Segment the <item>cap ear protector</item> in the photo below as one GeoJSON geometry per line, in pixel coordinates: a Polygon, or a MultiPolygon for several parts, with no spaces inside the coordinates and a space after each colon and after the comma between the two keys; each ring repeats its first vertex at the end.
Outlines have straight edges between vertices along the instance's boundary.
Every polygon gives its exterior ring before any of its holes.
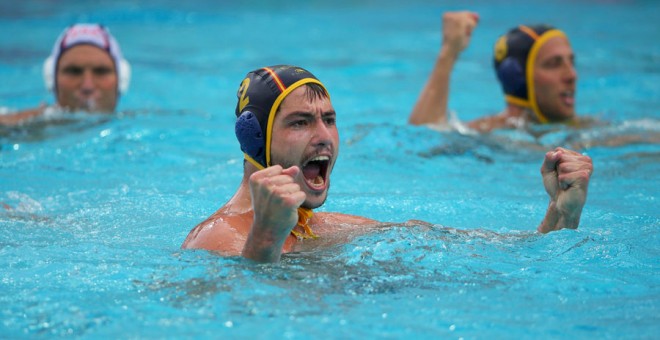
{"type": "Polygon", "coordinates": [[[494,48],[494,65],[498,79],[505,94],[505,98],[508,103],[530,108],[541,123],[548,123],[548,118],[539,109],[535,94],[534,81],[534,65],[538,51],[550,38],[558,36],[565,36],[563,32],[547,25],[528,26],[520,25],[498,39],[494,48]]]}
{"type": "Polygon", "coordinates": [[[500,64],[496,71],[498,78],[500,81],[504,92],[508,94],[511,93],[526,93],[521,97],[526,97],[527,85],[526,87],[525,73],[524,69],[520,62],[513,58],[507,56],[500,64]]]}
{"type": "Polygon", "coordinates": [[[237,119],[235,127],[235,132],[245,158],[257,168],[262,169],[271,165],[270,152],[273,125],[275,116],[284,98],[298,87],[307,84],[317,84],[322,88],[325,95],[329,96],[323,84],[310,72],[300,67],[285,65],[277,65],[259,69],[248,73],[241,83],[237,92],[238,101],[235,112],[237,119]]]}
{"type": "Polygon", "coordinates": [[[261,126],[260,125],[256,115],[250,111],[243,111],[237,119],[235,126],[235,133],[239,142],[241,150],[259,164],[266,164],[265,149],[264,151],[265,141],[261,126]]]}
{"type": "Polygon", "coordinates": [[[45,85],[48,90],[54,92],[56,91],[56,70],[59,59],[64,52],[70,48],[78,45],[85,44],[93,45],[102,49],[109,53],[114,62],[118,79],[118,90],[120,94],[126,93],[130,84],[131,72],[130,64],[123,58],[118,44],[107,28],[98,24],[76,24],[65,29],[56,41],[52,50],[51,54],[45,61],[43,65],[43,76],[45,85]]]}
{"type": "Polygon", "coordinates": [[[53,56],[49,56],[45,61],[43,65],[43,76],[45,85],[48,91],[53,91],[54,89],[54,82],[55,84],[54,77],[55,79],[54,71],[56,62],[54,57],[53,56]]]}

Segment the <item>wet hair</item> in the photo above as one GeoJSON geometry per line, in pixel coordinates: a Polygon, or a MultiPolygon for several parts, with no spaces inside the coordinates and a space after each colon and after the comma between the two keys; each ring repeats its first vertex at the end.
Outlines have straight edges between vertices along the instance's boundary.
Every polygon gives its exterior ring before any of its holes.
{"type": "Polygon", "coordinates": [[[307,83],[303,86],[307,87],[306,92],[307,97],[310,101],[327,98],[329,97],[329,95],[326,89],[322,85],[315,83],[307,83]]]}

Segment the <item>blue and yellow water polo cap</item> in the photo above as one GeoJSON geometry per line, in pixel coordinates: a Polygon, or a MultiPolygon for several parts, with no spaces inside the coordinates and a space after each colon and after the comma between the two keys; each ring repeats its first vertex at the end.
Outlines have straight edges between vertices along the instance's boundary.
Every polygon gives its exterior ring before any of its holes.
{"type": "Polygon", "coordinates": [[[540,123],[548,123],[548,118],[539,109],[535,93],[533,77],[534,64],[539,50],[549,39],[560,36],[566,37],[563,32],[549,25],[536,25],[530,26],[520,25],[499,38],[494,47],[494,67],[508,103],[531,108],[540,123]]]}
{"type": "Polygon", "coordinates": [[[237,119],[235,127],[235,132],[245,159],[260,169],[271,166],[270,151],[274,118],[284,98],[294,90],[303,85],[313,83],[320,85],[327,92],[324,85],[310,72],[300,67],[285,65],[278,65],[265,67],[249,72],[241,83],[237,93],[238,100],[235,112],[237,119]]]}

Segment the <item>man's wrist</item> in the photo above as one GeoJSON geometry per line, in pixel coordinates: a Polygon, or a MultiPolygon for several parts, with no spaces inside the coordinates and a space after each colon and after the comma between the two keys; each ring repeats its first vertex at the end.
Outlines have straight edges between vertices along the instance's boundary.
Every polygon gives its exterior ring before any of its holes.
{"type": "Polygon", "coordinates": [[[275,238],[271,235],[255,235],[254,228],[248,236],[242,252],[242,256],[260,262],[275,262],[279,261],[283,244],[283,242],[276,242],[275,238]]]}
{"type": "Polygon", "coordinates": [[[559,213],[556,207],[556,202],[551,200],[548,206],[545,217],[539,226],[538,231],[542,233],[547,233],[551,231],[557,230],[556,227],[559,220],[559,213]]]}
{"type": "Polygon", "coordinates": [[[574,214],[576,213],[563,212],[565,213],[559,212],[559,219],[557,223],[559,229],[567,228],[572,229],[577,229],[579,225],[580,217],[580,213],[574,214]]]}
{"type": "Polygon", "coordinates": [[[547,233],[551,231],[561,230],[565,228],[572,229],[577,229],[579,225],[580,217],[580,212],[577,213],[563,212],[557,207],[556,201],[550,201],[545,217],[541,224],[538,228],[538,231],[542,233],[547,233]]]}
{"type": "Polygon", "coordinates": [[[459,50],[455,49],[454,49],[449,45],[445,45],[443,44],[440,51],[437,62],[447,62],[453,64],[458,59],[460,52],[459,50]]]}

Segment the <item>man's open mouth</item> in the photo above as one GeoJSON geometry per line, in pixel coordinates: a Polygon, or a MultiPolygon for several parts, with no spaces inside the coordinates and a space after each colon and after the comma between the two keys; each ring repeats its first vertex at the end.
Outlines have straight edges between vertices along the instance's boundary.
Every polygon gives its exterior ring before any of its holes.
{"type": "Polygon", "coordinates": [[[560,96],[563,103],[568,106],[573,106],[575,102],[574,97],[574,91],[565,91],[560,93],[560,96]]]}
{"type": "Polygon", "coordinates": [[[303,175],[308,186],[313,189],[317,190],[321,190],[325,189],[328,168],[330,157],[326,156],[316,156],[303,165],[302,170],[303,175]]]}

